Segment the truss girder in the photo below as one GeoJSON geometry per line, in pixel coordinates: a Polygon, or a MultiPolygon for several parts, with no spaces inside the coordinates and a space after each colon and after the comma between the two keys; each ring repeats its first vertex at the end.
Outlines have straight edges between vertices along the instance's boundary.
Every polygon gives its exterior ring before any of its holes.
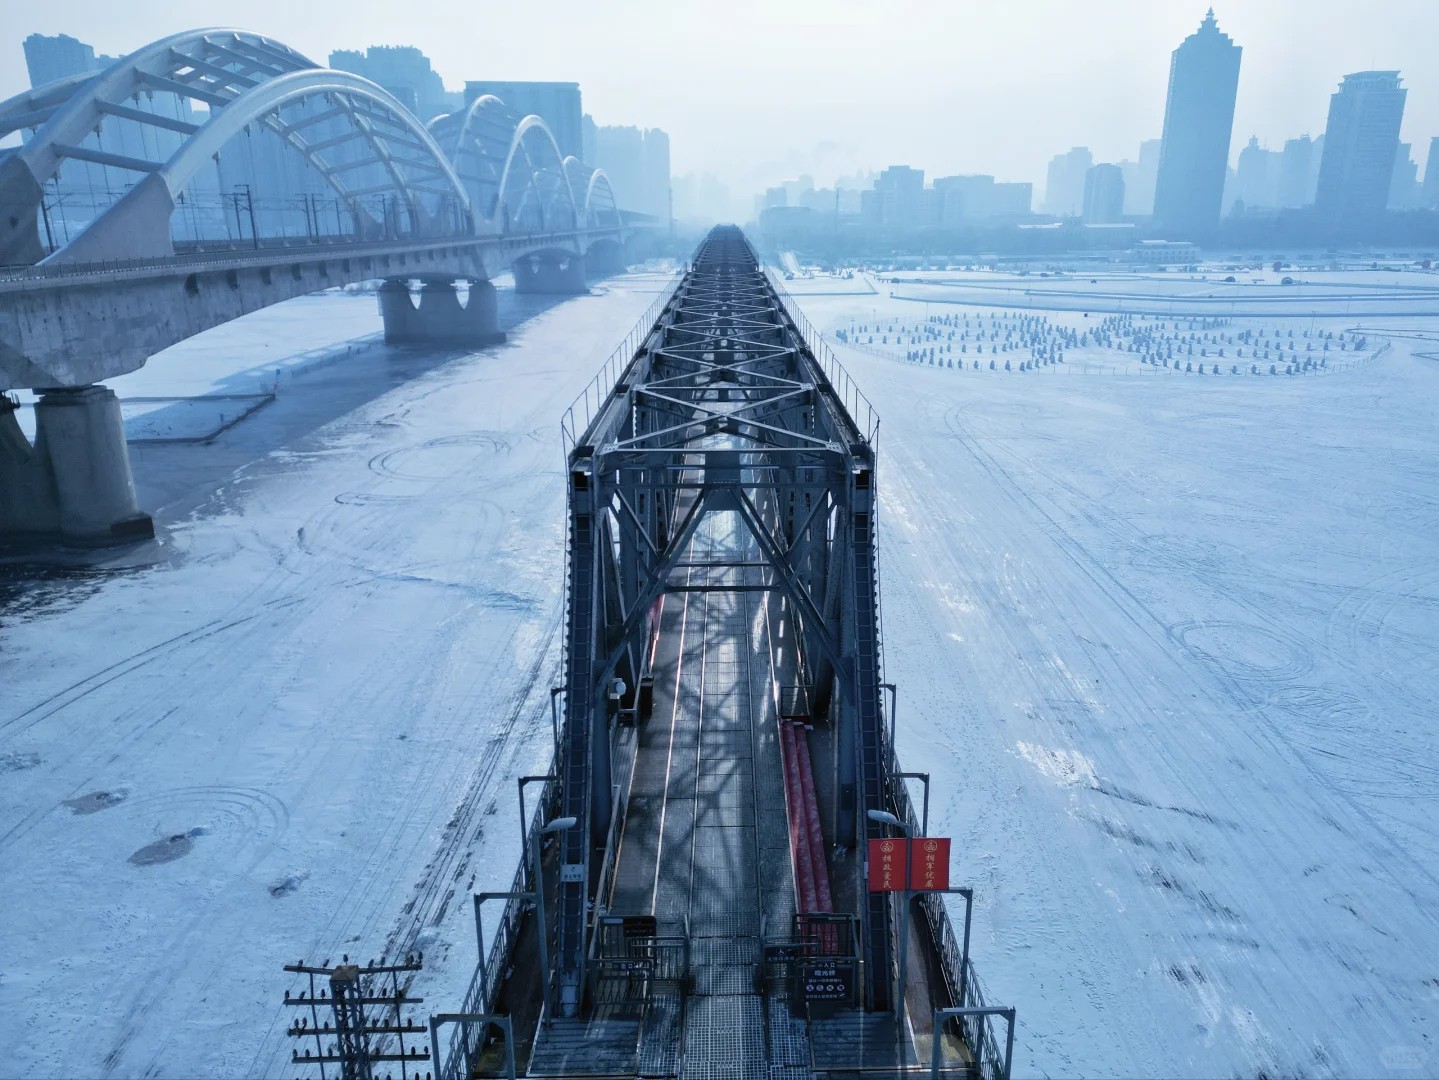
{"type": "MultiPolygon", "coordinates": [[[[874,536],[874,448],[846,409],[738,229],[718,227],[702,244],[678,289],[569,453],[569,542],[565,718],[559,765],[564,816],[576,818],[562,846],[553,1007],[568,1016],[583,1011],[589,921],[596,901],[592,871],[607,844],[613,795],[609,761],[613,718],[608,697],[616,677],[633,689],[645,674],[656,601],[666,593],[710,589],[769,592],[798,627],[795,669],[835,727],[839,761],[833,839],[854,846],[874,829],[864,811],[888,808],[883,739],[874,536]],[[705,517],[728,513],[754,541],[745,557],[695,550],[690,543],[705,517]]],[[[883,902],[863,909],[870,1006],[889,1008],[893,916],[883,902]]]]}

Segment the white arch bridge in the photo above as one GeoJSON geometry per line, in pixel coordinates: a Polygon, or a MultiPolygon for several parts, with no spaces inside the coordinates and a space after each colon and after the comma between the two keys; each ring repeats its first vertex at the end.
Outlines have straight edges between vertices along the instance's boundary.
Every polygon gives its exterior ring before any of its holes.
{"type": "MultiPolygon", "coordinates": [[[[136,369],[171,344],[257,309],[314,291],[354,281],[384,279],[380,300],[388,340],[482,343],[499,339],[492,277],[511,269],[520,291],[583,292],[588,278],[623,269],[624,246],[643,228],[620,213],[606,174],[562,153],[541,117],[522,115],[491,95],[425,123],[382,87],[349,73],[325,69],[279,41],[243,30],[223,28],[184,32],[147,45],[98,72],[62,79],[0,103],[0,139],[20,133],[21,145],[0,150],[0,389],[43,389],[38,426],[84,402],[87,416],[113,410],[113,396],[93,384],[136,369]],[[455,282],[470,283],[463,300],[455,282]]],[[[13,419],[0,405],[0,533],[16,530],[15,515],[46,530],[78,536],[133,511],[133,493],[86,524],[65,522],[63,513],[19,511],[29,486],[57,483],[41,437],[24,462],[13,419]]]]}

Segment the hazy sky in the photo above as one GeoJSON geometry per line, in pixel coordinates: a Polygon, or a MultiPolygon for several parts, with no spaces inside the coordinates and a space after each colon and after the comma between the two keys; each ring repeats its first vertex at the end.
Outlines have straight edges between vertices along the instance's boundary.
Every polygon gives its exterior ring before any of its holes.
{"type": "MultiPolygon", "coordinates": [[[[708,0],[532,0],[247,0],[242,4],[181,4],[168,0],[0,0],[0,97],[26,88],[21,40],[30,32],[70,33],[106,53],[123,53],[176,30],[205,24],[227,9],[247,28],[272,36],[323,62],[331,49],[386,43],[421,47],[452,89],[468,78],[578,80],[586,109],[601,123],[662,127],[671,134],[673,171],[712,170],[741,190],[811,165],[822,185],[837,171],[905,162],[934,175],[981,171],[1041,185],[1048,158],[1072,145],[1089,145],[1098,161],[1134,157],[1138,142],[1161,131],[1170,51],[1203,19],[1205,0],[938,0],[859,3],[848,0],[708,0]]],[[[1219,0],[1219,25],[1244,47],[1232,154],[1253,134],[1275,149],[1293,134],[1322,132],[1330,94],[1346,72],[1373,68],[1401,70],[1409,93],[1403,131],[1423,169],[1429,138],[1439,130],[1439,0],[1219,0]]]]}

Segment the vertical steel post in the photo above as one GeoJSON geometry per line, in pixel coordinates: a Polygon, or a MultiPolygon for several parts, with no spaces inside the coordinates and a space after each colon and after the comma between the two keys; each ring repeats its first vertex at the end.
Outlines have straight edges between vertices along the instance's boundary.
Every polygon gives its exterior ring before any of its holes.
{"type": "Polygon", "coordinates": [[[967,1005],[969,970],[969,956],[973,900],[973,888],[966,888],[961,890],[965,900],[965,916],[962,947],[960,987],[961,1005],[967,1005]]]}
{"type": "Polygon", "coordinates": [[[544,899],[544,884],[542,872],[542,842],[535,845],[534,852],[534,894],[537,916],[537,932],[539,951],[540,968],[541,1012],[542,1022],[547,1025],[552,1018],[550,1007],[549,989],[551,982],[551,974],[548,953],[548,929],[544,899]]]}

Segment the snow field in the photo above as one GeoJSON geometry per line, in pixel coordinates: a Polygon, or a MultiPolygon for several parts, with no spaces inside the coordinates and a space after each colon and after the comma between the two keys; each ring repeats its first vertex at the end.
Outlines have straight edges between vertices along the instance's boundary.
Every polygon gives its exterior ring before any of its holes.
{"type": "Polygon", "coordinates": [[[511,342],[473,355],[384,348],[367,336],[378,328],[374,297],[327,294],[255,314],[160,356],[119,393],[200,393],[243,388],[288,366],[275,402],[206,445],[132,447],[143,504],[157,512],[164,542],[152,565],[29,586],[5,610],[0,669],[8,694],[0,714],[1,1014],[12,1020],[9,1071],[30,1076],[290,1075],[282,963],[423,948],[426,966],[414,989],[441,1010],[459,1003],[476,963],[471,891],[507,888],[519,853],[513,778],[549,761],[548,689],[559,668],[564,493],[557,418],[665,283],[657,274],[603,284],[590,296],[535,304],[505,295],[511,342]]]}
{"type": "MultiPolygon", "coordinates": [[[[878,476],[887,676],[899,685],[901,760],[935,774],[931,832],[955,836],[955,880],[977,887],[974,956],[989,999],[1019,1007],[1016,1076],[1421,1076],[1439,1067],[1432,1019],[1439,1014],[1439,838],[1431,812],[1439,793],[1439,739],[1430,723],[1439,685],[1431,659],[1439,645],[1439,458],[1432,436],[1439,413],[1439,319],[1365,323],[1374,360],[1331,378],[1004,378],[914,364],[898,379],[891,360],[836,342],[836,350],[882,415],[878,476]]],[[[924,325],[913,302],[816,296],[799,303],[822,326],[924,325]]]]}

